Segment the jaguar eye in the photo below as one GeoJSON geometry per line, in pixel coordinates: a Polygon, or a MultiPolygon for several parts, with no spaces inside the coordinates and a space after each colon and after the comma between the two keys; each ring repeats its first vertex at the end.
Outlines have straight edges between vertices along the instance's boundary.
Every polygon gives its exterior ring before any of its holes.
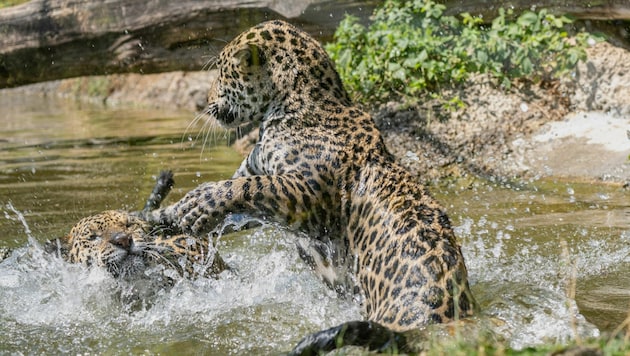
{"type": "Polygon", "coordinates": [[[100,235],[98,234],[92,233],[94,234],[90,234],[88,238],[89,241],[93,241],[99,239],[100,237],[100,235]]]}

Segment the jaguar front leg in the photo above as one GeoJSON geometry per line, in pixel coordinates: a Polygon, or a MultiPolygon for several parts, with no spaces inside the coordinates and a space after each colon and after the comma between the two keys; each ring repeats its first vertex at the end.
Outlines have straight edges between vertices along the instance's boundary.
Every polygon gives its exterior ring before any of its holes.
{"type": "Polygon", "coordinates": [[[151,223],[171,226],[184,232],[198,235],[209,232],[224,220],[229,214],[246,214],[252,217],[277,222],[294,229],[305,231],[311,226],[318,224],[320,219],[317,215],[322,210],[314,208],[322,204],[321,200],[322,192],[318,190],[318,186],[313,187],[299,174],[274,175],[263,175],[240,177],[223,181],[204,183],[188,193],[179,201],[167,207],[145,213],[145,218],[151,223]]]}

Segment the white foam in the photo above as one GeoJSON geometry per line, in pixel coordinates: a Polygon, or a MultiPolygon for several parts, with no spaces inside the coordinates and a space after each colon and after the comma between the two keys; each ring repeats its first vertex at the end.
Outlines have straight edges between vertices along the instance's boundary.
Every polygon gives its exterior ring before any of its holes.
{"type": "Polygon", "coordinates": [[[221,239],[223,258],[236,270],[223,272],[219,279],[179,280],[170,291],[162,291],[151,297],[151,307],[130,310],[120,296],[131,291],[133,286],[121,284],[104,270],[73,265],[47,254],[36,244],[20,248],[0,264],[0,345],[19,344],[15,350],[52,353],[66,352],[81,353],[88,351],[99,353],[107,351],[130,352],[134,346],[152,340],[161,345],[187,340],[197,345],[204,340],[210,340],[218,354],[265,353],[287,351],[304,335],[347,321],[361,319],[360,306],[353,302],[339,299],[335,293],[324,285],[300,259],[293,243],[295,236],[274,228],[260,228],[233,236],[225,236],[221,239]],[[26,343],[18,341],[29,337],[35,329],[41,340],[26,343]],[[60,337],[64,342],[55,342],[57,349],[47,349],[47,344],[60,337]]]}

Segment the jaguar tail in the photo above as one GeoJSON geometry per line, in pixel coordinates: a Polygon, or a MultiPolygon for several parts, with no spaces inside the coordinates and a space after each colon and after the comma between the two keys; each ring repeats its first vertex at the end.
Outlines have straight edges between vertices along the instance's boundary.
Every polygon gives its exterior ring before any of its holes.
{"type": "Polygon", "coordinates": [[[302,339],[294,349],[288,354],[291,356],[303,356],[318,355],[324,352],[331,351],[344,346],[361,346],[373,351],[391,354],[410,352],[407,348],[408,344],[405,335],[401,333],[393,331],[373,321],[350,321],[328,329],[311,334],[302,339]]]}

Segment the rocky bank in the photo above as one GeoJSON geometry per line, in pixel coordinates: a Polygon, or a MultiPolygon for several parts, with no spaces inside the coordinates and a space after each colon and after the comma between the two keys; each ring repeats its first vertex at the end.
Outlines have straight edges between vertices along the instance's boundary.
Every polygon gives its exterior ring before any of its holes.
{"type": "Polygon", "coordinates": [[[389,147],[412,171],[431,180],[472,173],[493,179],[536,178],[551,176],[627,183],[630,179],[630,140],[627,133],[630,128],[630,52],[603,42],[589,48],[587,60],[579,64],[572,77],[546,86],[525,82],[516,83],[508,92],[498,87],[487,76],[477,76],[455,90],[466,105],[464,109],[453,112],[428,105],[417,111],[398,111],[393,103],[378,111],[375,117],[383,129],[389,147]]]}

